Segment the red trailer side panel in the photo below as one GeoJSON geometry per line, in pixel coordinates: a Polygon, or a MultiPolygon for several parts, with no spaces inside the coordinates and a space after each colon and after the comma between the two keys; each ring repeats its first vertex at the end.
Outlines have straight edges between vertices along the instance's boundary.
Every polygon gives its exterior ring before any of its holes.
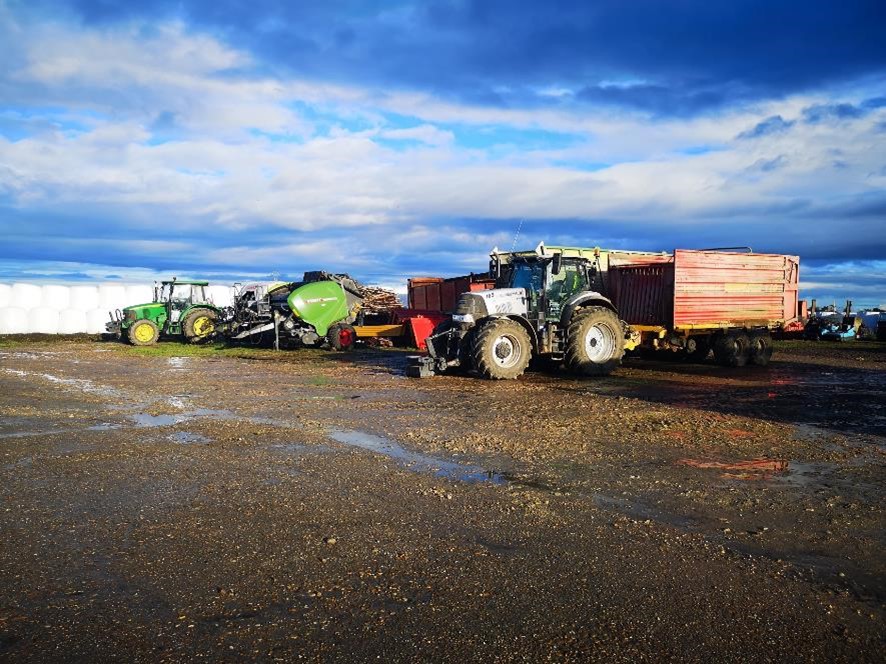
{"type": "Polygon", "coordinates": [[[415,309],[448,313],[454,312],[460,295],[467,292],[494,287],[495,281],[481,275],[468,275],[449,279],[437,278],[414,278],[408,280],[408,302],[410,308],[415,309]]]}
{"type": "Polygon", "coordinates": [[[668,325],[672,317],[673,287],[674,264],[658,261],[658,264],[610,266],[608,277],[609,294],[622,319],[632,325],[650,325],[663,326],[668,325]]]}
{"type": "Polygon", "coordinates": [[[677,329],[692,327],[737,327],[780,324],[796,318],[799,275],[799,257],[769,254],[746,254],[706,251],[675,250],[674,258],[673,327],[677,329]]]}

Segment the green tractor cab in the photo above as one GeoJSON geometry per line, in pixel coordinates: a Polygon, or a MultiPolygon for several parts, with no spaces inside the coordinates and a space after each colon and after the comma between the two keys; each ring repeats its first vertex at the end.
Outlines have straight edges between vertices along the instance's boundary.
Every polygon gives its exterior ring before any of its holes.
{"type": "Polygon", "coordinates": [[[111,313],[111,320],[106,326],[107,333],[129,341],[132,345],[145,346],[155,344],[161,336],[183,338],[193,343],[207,339],[215,333],[221,312],[206,295],[207,281],[179,280],[174,278],[170,281],[163,281],[154,287],[154,302],[129,306],[111,313]]]}

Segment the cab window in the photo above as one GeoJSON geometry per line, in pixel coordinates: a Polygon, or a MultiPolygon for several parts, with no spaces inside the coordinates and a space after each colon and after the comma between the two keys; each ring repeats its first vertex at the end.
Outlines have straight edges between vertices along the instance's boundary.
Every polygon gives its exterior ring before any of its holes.
{"type": "Polygon", "coordinates": [[[552,271],[550,263],[548,267],[548,278],[546,292],[548,307],[548,315],[558,316],[566,302],[574,295],[586,289],[585,276],[584,272],[577,263],[564,262],[561,266],[559,273],[555,275],[552,271]]]}

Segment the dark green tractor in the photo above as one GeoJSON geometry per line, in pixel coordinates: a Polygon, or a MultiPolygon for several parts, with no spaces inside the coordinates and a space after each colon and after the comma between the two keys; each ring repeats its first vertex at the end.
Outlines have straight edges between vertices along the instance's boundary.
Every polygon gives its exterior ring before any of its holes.
{"type": "Polygon", "coordinates": [[[170,281],[162,281],[159,287],[154,285],[154,302],[129,306],[110,315],[112,319],[106,326],[107,332],[138,346],[152,345],[157,342],[160,336],[179,337],[194,343],[207,339],[215,332],[222,311],[208,299],[205,289],[209,282],[174,279],[170,281]]]}

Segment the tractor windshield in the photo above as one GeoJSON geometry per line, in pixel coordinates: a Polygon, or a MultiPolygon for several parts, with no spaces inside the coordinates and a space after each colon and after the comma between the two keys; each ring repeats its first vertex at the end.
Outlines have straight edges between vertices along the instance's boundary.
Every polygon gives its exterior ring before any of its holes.
{"type": "Polygon", "coordinates": [[[523,261],[512,264],[507,285],[512,288],[521,288],[526,289],[529,294],[536,293],[541,290],[544,276],[544,268],[543,264],[537,261],[523,261]]]}

